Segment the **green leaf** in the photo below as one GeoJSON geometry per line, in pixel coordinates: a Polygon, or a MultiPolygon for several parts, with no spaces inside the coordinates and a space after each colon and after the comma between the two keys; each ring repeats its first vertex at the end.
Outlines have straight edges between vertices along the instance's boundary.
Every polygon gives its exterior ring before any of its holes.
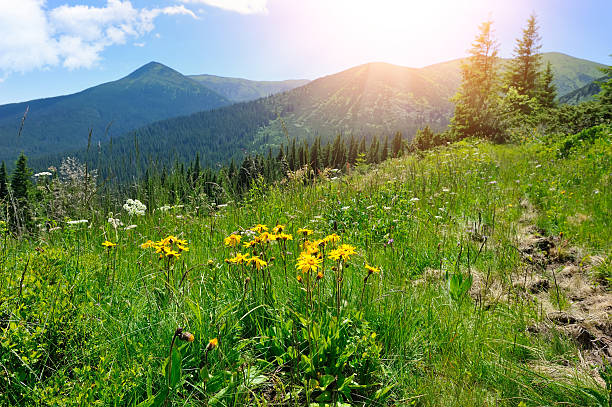
{"type": "Polygon", "coordinates": [[[173,348],[172,355],[171,354],[172,362],[170,367],[170,360],[168,357],[165,368],[166,374],[166,380],[171,388],[173,388],[179,383],[181,376],[181,368],[182,358],[180,352],[177,348],[173,348]]]}

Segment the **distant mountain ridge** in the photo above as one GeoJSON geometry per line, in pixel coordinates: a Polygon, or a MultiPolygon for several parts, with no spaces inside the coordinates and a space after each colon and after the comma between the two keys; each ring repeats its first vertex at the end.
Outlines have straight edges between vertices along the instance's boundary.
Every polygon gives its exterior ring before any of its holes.
{"type": "Polygon", "coordinates": [[[74,94],[0,106],[0,160],[13,160],[20,151],[30,155],[55,153],[87,145],[89,129],[92,129],[92,139],[94,143],[108,141],[111,136],[117,137],[129,131],[154,121],[230,105],[231,101],[197,82],[162,64],[151,61],[122,79],[102,84],[74,94]],[[26,108],[29,108],[21,136],[17,138],[18,131],[26,108]]]}
{"type": "MultiPolygon", "coordinates": [[[[410,138],[418,128],[429,125],[435,130],[443,130],[447,125],[454,109],[449,99],[457,90],[461,79],[461,59],[416,69],[384,63],[369,63],[317,79],[303,86],[267,97],[222,108],[158,122],[141,128],[113,141],[112,155],[108,148],[103,146],[98,156],[111,157],[117,164],[112,171],[118,175],[121,166],[131,162],[138,155],[134,150],[134,143],[138,144],[143,167],[168,165],[175,160],[192,160],[198,152],[204,165],[213,166],[242,158],[245,153],[265,152],[269,149],[276,150],[283,142],[286,146],[289,137],[308,142],[319,136],[328,141],[340,133],[366,138],[392,136],[397,130],[410,138]]],[[[599,76],[599,68],[603,65],[560,54],[543,54],[544,61],[553,60],[553,71],[558,72],[557,85],[559,89],[572,89],[599,76]]],[[[87,155],[82,151],[74,153],[84,159],[87,155]]]]}
{"type": "Polygon", "coordinates": [[[277,81],[255,81],[241,78],[223,77],[203,74],[201,75],[189,75],[188,77],[195,80],[210,89],[218,93],[228,99],[234,102],[242,102],[249,101],[269,96],[273,94],[284,92],[304,85],[310,82],[310,80],[304,79],[277,81]]]}

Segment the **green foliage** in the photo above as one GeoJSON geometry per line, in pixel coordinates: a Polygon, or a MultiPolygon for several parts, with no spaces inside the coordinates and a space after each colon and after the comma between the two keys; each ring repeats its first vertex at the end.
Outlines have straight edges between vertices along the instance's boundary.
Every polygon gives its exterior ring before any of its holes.
{"type": "Polygon", "coordinates": [[[5,162],[3,161],[0,167],[0,202],[3,202],[7,200],[9,192],[8,191],[8,184],[6,168],[5,162]]]}
{"type": "Polygon", "coordinates": [[[472,45],[468,62],[462,65],[462,83],[457,93],[452,99],[455,103],[455,112],[451,122],[451,127],[454,133],[460,138],[474,136],[494,140],[499,140],[504,138],[503,130],[500,125],[497,112],[498,102],[498,74],[496,66],[497,62],[498,45],[493,36],[492,27],[492,21],[486,21],[480,25],[479,32],[472,45]]]}
{"type": "MultiPolygon", "coordinates": [[[[505,74],[506,76],[505,84],[508,88],[512,87],[516,89],[519,94],[528,96],[530,98],[536,96],[538,90],[541,61],[541,55],[539,51],[541,47],[541,38],[538,32],[539,27],[537,23],[536,16],[532,13],[527,22],[527,26],[523,29],[523,33],[522,37],[517,39],[514,51],[514,55],[505,74]]],[[[549,84],[552,83],[552,72],[550,72],[550,79],[549,84]]]]}
{"type": "MultiPolygon", "coordinates": [[[[0,362],[0,405],[41,405],[240,406],[253,405],[400,405],[412,402],[426,406],[517,405],[605,405],[606,390],[582,371],[578,345],[565,336],[530,333],[529,327],[544,323],[539,306],[514,285],[523,278],[524,263],[515,248],[519,219],[528,219],[555,237],[560,233],[585,256],[583,268],[602,258],[590,271],[607,290],[611,233],[606,191],[610,181],[610,129],[600,126],[575,137],[540,136],[516,145],[495,145],[474,138],[390,160],[331,179],[319,177],[316,182],[284,182],[269,186],[255,181],[243,201],[218,206],[196,200],[207,170],[195,177],[197,165],[169,169],[164,178],[149,173],[147,195],[154,204],[144,216],[134,218],[117,209],[112,216],[136,228],[112,227],[102,200],[95,201],[88,223],[71,225],[62,220],[29,241],[0,233],[0,270],[4,283],[0,288],[0,362]],[[326,253],[325,273],[319,284],[296,281],[293,260],[302,248],[297,229],[306,226],[315,229],[313,240],[335,232],[358,249],[339,279],[326,253]],[[157,254],[139,246],[148,239],[159,240],[171,234],[188,241],[190,246],[172,266],[169,282],[157,254]],[[285,231],[294,235],[285,248],[278,242],[246,249],[241,245],[252,238],[247,230],[258,223],[287,225],[285,231]],[[263,256],[269,262],[264,272],[225,263],[236,251],[263,256]],[[193,342],[178,341],[170,352],[171,335],[180,325],[194,334],[193,342]],[[486,282],[517,296],[474,295],[486,282]],[[538,365],[575,372],[570,381],[538,369],[538,365]],[[243,237],[240,248],[223,247],[223,239],[233,232],[243,237]],[[343,282],[340,319],[334,289],[337,280],[343,282]],[[366,280],[365,263],[381,268],[366,280]],[[106,238],[119,245],[109,250],[100,245],[106,238]],[[190,193],[172,196],[175,185],[190,193]],[[474,236],[487,235],[486,245],[474,236]]],[[[560,297],[569,304],[572,296],[561,291],[560,297]]]]}

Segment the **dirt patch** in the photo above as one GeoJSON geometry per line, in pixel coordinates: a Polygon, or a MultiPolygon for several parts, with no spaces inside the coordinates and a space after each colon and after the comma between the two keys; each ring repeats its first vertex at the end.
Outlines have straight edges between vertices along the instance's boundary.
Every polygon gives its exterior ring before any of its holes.
{"type": "Polygon", "coordinates": [[[521,225],[517,238],[519,251],[526,267],[524,280],[515,282],[514,288],[532,296],[539,306],[541,314],[547,316],[539,325],[530,327],[531,332],[544,334],[553,329],[573,339],[581,351],[580,357],[592,367],[602,364],[604,360],[612,361],[612,292],[592,280],[590,270],[601,258],[597,256],[585,256],[579,248],[571,247],[563,235],[550,236],[530,223],[534,218],[532,210],[529,210],[529,204],[525,203],[526,214],[521,220],[521,225]]]}

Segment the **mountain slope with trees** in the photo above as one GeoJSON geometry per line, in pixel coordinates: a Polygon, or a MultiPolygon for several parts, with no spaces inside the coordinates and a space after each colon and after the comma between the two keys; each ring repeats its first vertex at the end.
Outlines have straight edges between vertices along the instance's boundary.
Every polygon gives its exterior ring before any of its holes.
{"type": "Polygon", "coordinates": [[[128,131],[158,120],[216,108],[230,104],[229,100],[195,81],[162,64],[151,62],[120,80],[99,85],[75,94],[0,106],[0,159],[14,159],[21,151],[30,156],[60,152],[87,145],[89,132],[92,131],[91,143],[107,142],[110,137],[116,137],[128,131]],[[20,127],[26,109],[27,113],[20,136],[20,127]]]}
{"type": "Polygon", "coordinates": [[[305,85],[311,81],[306,79],[302,79],[278,81],[255,81],[241,78],[223,77],[203,74],[201,75],[191,75],[187,77],[195,80],[210,89],[225,97],[233,102],[245,102],[287,91],[305,85]]]}

